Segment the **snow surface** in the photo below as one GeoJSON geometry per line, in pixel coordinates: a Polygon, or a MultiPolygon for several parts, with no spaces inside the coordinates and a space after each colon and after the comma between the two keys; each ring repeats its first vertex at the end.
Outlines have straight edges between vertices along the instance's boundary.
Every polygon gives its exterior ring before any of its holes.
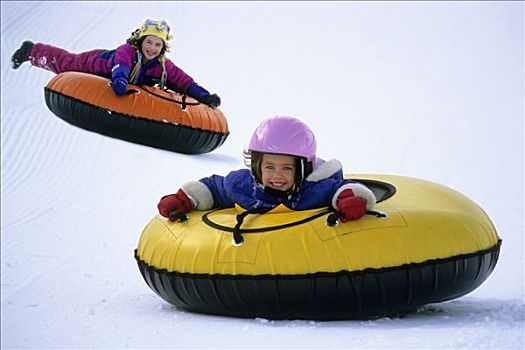
{"type": "Polygon", "coordinates": [[[42,2],[1,2],[1,348],[404,348],[456,348],[524,349],[524,273],[524,3],[518,2],[42,2]],[[489,280],[469,295],[446,303],[433,304],[403,318],[383,318],[367,321],[310,322],[227,318],[190,313],[172,307],[155,295],[143,281],[132,255],[143,227],[156,213],[156,204],[162,195],[176,191],[184,182],[242,167],[241,152],[252,130],[263,118],[276,114],[290,114],[304,119],[317,133],[320,157],[341,159],[347,173],[396,174],[426,179],[454,188],[474,200],[490,215],[503,241],[500,260],[489,280]],[[9,57],[23,40],[42,41],[77,52],[93,48],[116,48],[146,18],[166,18],[172,25],[175,38],[171,58],[204,86],[221,96],[231,132],[225,144],[209,154],[190,156],[159,150],[102,136],[67,124],[49,111],[43,99],[43,88],[54,74],[24,65],[19,71],[11,71],[9,57]]]}

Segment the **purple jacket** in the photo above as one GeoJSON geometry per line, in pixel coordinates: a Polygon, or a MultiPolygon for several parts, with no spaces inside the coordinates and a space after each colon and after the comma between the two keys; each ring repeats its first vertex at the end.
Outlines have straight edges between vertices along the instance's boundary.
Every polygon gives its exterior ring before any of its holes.
{"type": "MultiPolygon", "coordinates": [[[[30,61],[32,65],[54,72],[56,74],[69,71],[75,71],[89,73],[105,77],[110,79],[123,78],[128,81],[131,70],[137,62],[137,52],[132,45],[126,43],[113,50],[97,49],[77,54],[71,53],[63,49],[49,45],[40,43],[36,43],[32,48],[30,54],[30,61]]],[[[165,65],[167,77],[167,81],[166,86],[174,90],[185,90],[194,83],[193,79],[181,69],[174,65],[171,60],[166,59],[165,65]]],[[[137,78],[136,84],[142,84],[152,86],[158,83],[160,80],[162,69],[159,59],[155,59],[142,66],[140,73],[137,78]]]]}
{"type": "MultiPolygon", "coordinates": [[[[112,80],[123,78],[130,83],[138,85],[142,84],[152,86],[160,82],[162,71],[162,66],[158,58],[150,61],[141,67],[140,73],[135,82],[129,82],[130,73],[137,61],[137,52],[133,46],[126,43],[115,50],[107,52],[102,55],[110,55],[109,63],[111,67],[112,75],[112,80]]],[[[185,90],[194,83],[194,80],[180,68],[174,65],[172,61],[166,58],[165,65],[167,80],[166,84],[168,88],[172,88],[175,90],[185,90]]]]}
{"type": "Polygon", "coordinates": [[[279,197],[265,192],[263,187],[254,180],[250,170],[244,169],[233,171],[225,176],[215,175],[187,183],[182,186],[183,191],[189,196],[193,203],[193,207],[200,210],[206,210],[216,207],[224,208],[233,207],[236,203],[247,210],[259,208],[273,208],[282,203],[292,210],[305,210],[326,207],[334,207],[339,193],[346,189],[352,189],[353,193],[367,200],[367,208],[371,209],[375,204],[375,197],[372,191],[362,184],[343,178],[342,167],[341,163],[335,159],[324,163],[312,172],[304,182],[300,190],[291,194],[286,198],[279,197]]]}

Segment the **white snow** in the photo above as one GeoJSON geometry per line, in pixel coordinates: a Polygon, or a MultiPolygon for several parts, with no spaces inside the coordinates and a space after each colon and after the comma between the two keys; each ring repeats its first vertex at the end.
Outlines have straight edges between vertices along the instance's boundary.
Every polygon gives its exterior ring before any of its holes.
{"type": "Polygon", "coordinates": [[[524,49],[524,2],[510,2],[36,2],[1,2],[1,348],[276,348],[444,349],[524,349],[524,49]],[[276,114],[299,116],[316,131],[321,158],[339,158],[348,173],[398,174],[430,180],[456,189],[478,203],[492,219],[503,241],[500,259],[493,274],[474,292],[450,302],[430,305],[404,318],[383,318],[368,321],[324,322],[229,318],[190,313],[170,306],[151,291],[140,276],[133,254],[143,227],[156,213],[156,204],[162,195],[175,192],[184,182],[242,167],[242,150],[252,130],[263,118],[276,114]],[[225,144],[209,154],[188,156],[113,139],[69,125],[51,113],[44,103],[43,88],[54,74],[25,64],[17,71],[10,69],[10,56],[24,39],[49,43],[75,52],[119,46],[144,18],[167,18],[175,36],[171,58],[205,87],[221,96],[231,132],[225,144]]]}

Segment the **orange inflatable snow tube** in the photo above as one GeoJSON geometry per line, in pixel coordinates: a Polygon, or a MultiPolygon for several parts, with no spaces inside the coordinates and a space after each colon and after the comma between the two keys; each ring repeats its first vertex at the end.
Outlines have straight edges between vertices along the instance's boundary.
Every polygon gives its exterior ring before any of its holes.
{"type": "Polygon", "coordinates": [[[169,90],[163,91],[155,87],[128,85],[130,94],[123,96],[115,96],[109,79],[90,74],[75,72],[67,72],[56,75],[45,88],[46,104],[52,112],[70,124],[109,136],[154,147],[183,153],[194,154],[210,152],[224,143],[229,133],[227,120],[220,109],[208,107],[191,98],[169,90]]]}

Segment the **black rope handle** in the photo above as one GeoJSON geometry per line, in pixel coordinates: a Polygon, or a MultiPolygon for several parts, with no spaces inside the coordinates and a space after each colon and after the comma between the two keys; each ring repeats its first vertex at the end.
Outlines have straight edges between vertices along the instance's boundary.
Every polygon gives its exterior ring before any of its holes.
{"type": "MultiPolygon", "coordinates": [[[[257,209],[248,210],[244,212],[237,215],[236,218],[237,223],[233,229],[233,240],[235,245],[240,245],[244,242],[243,231],[241,227],[246,217],[251,214],[262,214],[266,213],[272,209],[268,208],[255,208],[257,209]]],[[[326,224],[331,227],[338,225],[339,220],[338,220],[342,213],[334,209],[328,216],[326,220],[326,224]]],[[[183,212],[175,211],[169,212],[169,221],[178,221],[180,224],[188,220],[187,215],[183,212]]],[[[365,214],[374,216],[378,218],[385,218],[388,216],[386,214],[376,211],[367,210],[365,214]]]]}
{"type": "Polygon", "coordinates": [[[242,244],[244,242],[244,238],[240,229],[241,226],[245,217],[251,212],[247,211],[236,216],[237,223],[236,224],[234,228],[233,235],[233,239],[235,244],[238,245],[242,244]]]}
{"type": "Polygon", "coordinates": [[[182,96],[182,105],[181,107],[184,112],[186,109],[186,101],[187,95],[185,92],[182,96]]]}
{"type": "Polygon", "coordinates": [[[187,215],[183,212],[175,211],[173,211],[169,213],[169,220],[172,221],[177,221],[180,223],[182,223],[188,220],[188,219],[187,215]]]}
{"type": "Polygon", "coordinates": [[[244,238],[242,235],[241,226],[243,222],[246,217],[247,216],[251,214],[262,214],[266,213],[272,209],[273,208],[253,208],[255,209],[248,210],[236,216],[237,223],[234,228],[233,233],[234,246],[235,245],[240,245],[244,242],[244,238]]]}
{"type": "MultiPolygon", "coordinates": [[[[138,93],[140,93],[140,90],[136,89],[128,89],[125,94],[126,95],[130,95],[138,93]]],[[[109,84],[112,88],[113,86],[113,84],[110,80],[109,84]]]]}
{"type": "MultiPolygon", "coordinates": [[[[195,106],[199,105],[201,103],[197,102],[188,102],[186,101],[187,97],[187,93],[184,91],[172,88],[164,87],[164,89],[160,89],[160,86],[159,89],[162,92],[170,93],[173,92],[179,95],[181,95],[181,101],[176,100],[172,97],[167,97],[157,93],[155,91],[149,90],[151,89],[146,90],[142,89],[143,93],[147,93],[161,99],[174,103],[181,104],[181,107],[184,111],[188,105],[195,106]]],[[[138,94],[139,90],[135,90],[138,94]]]]}
{"type": "MultiPolygon", "coordinates": [[[[342,213],[336,210],[333,211],[333,212],[328,215],[326,222],[327,225],[331,227],[338,225],[338,220],[342,215],[342,213]]],[[[387,214],[377,211],[367,210],[365,214],[368,215],[374,216],[378,218],[387,218],[387,214]]]]}
{"type": "Polygon", "coordinates": [[[387,218],[387,214],[383,213],[382,213],[378,211],[367,210],[366,214],[369,215],[376,216],[378,218],[387,218]]]}

